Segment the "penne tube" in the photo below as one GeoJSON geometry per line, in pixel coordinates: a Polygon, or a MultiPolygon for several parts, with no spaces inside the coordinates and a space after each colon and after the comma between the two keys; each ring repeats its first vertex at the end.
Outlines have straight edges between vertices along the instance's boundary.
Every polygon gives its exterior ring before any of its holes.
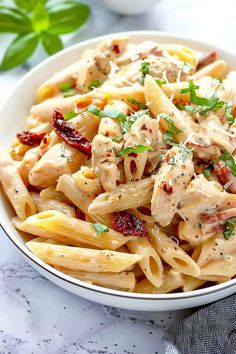
{"type": "Polygon", "coordinates": [[[35,193],[31,193],[31,195],[33,199],[36,206],[37,212],[45,211],[50,210],[56,210],[67,215],[68,216],[75,217],[75,209],[72,207],[63,202],[53,199],[44,200],[39,194],[35,193]]]}
{"type": "Polygon", "coordinates": [[[91,215],[88,212],[88,208],[91,203],[92,203],[93,199],[89,196],[82,192],[77,186],[72,176],[68,175],[65,174],[60,177],[57,185],[56,190],[61,192],[76,206],[85,214],[92,218],[95,222],[106,224],[104,225],[110,226],[111,224],[111,216],[108,214],[104,214],[100,213],[91,215]]]}
{"type": "Polygon", "coordinates": [[[147,278],[154,286],[159,287],[163,282],[163,266],[161,260],[159,256],[147,238],[139,238],[132,240],[127,243],[128,248],[131,253],[139,254],[141,258],[138,264],[147,278]]]}
{"type": "Polygon", "coordinates": [[[114,250],[125,244],[126,242],[130,240],[130,237],[126,237],[119,233],[111,229],[99,235],[97,235],[95,228],[89,223],[85,221],[79,219],[73,218],[54,210],[50,210],[36,214],[27,219],[27,224],[35,226],[57,234],[65,237],[72,240],[83,243],[88,245],[95,246],[100,249],[109,249],[114,250]]]}
{"type": "Polygon", "coordinates": [[[19,174],[20,172],[21,177],[26,185],[30,184],[29,183],[29,179],[28,179],[30,171],[39,160],[41,158],[41,154],[40,147],[38,146],[31,149],[30,149],[25,153],[23,158],[18,168],[19,174]]]}
{"type": "Polygon", "coordinates": [[[21,220],[25,220],[29,216],[35,213],[36,211],[35,205],[33,200],[31,196],[21,178],[16,166],[13,161],[9,153],[5,150],[1,150],[0,165],[0,179],[4,192],[8,198],[15,211],[17,215],[21,220]]]}
{"type": "MultiPolygon", "coordinates": [[[[166,95],[164,92],[150,75],[146,75],[144,86],[146,101],[150,110],[154,117],[156,117],[162,113],[170,114],[174,124],[177,128],[183,131],[183,132],[177,135],[176,138],[177,141],[182,141],[189,136],[188,135],[192,134],[192,130],[188,123],[184,118],[182,114],[166,95]]],[[[167,124],[163,119],[160,119],[160,124],[166,128],[167,124]]]]}
{"type": "Polygon", "coordinates": [[[182,94],[181,95],[181,90],[189,87],[189,83],[186,81],[182,81],[184,82],[178,82],[165,84],[161,85],[161,88],[165,94],[171,101],[185,103],[189,103],[190,99],[190,97],[189,92],[182,94]]]}
{"type": "Polygon", "coordinates": [[[145,279],[139,282],[136,286],[134,292],[138,293],[155,294],[164,294],[172,292],[178,289],[183,285],[183,281],[182,277],[180,273],[172,269],[168,270],[170,271],[165,271],[164,274],[164,279],[162,284],[160,287],[156,287],[147,279],[145,279]]]}
{"type": "Polygon", "coordinates": [[[100,89],[99,92],[100,92],[105,95],[108,99],[112,99],[121,100],[126,103],[129,104],[131,103],[127,100],[131,97],[141,103],[145,103],[145,99],[143,87],[142,87],[138,85],[137,86],[119,87],[120,88],[112,87],[105,87],[100,89]]]}
{"type": "Polygon", "coordinates": [[[149,203],[151,199],[153,190],[153,185],[154,181],[150,178],[142,180],[119,185],[115,190],[111,192],[103,193],[96,197],[89,206],[88,210],[92,215],[96,213],[111,213],[116,211],[125,210],[142,206],[149,203]]]}
{"type": "Polygon", "coordinates": [[[185,252],[181,249],[175,241],[167,236],[163,231],[159,230],[156,226],[152,227],[153,226],[148,226],[149,236],[151,243],[158,253],[163,260],[177,271],[181,272],[181,273],[197,277],[200,275],[201,271],[199,267],[195,261],[185,252]]]}
{"type": "Polygon", "coordinates": [[[119,273],[129,268],[140,260],[140,256],[138,255],[123,253],[107,250],[99,250],[84,248],[65,246],[29,241],[27,245],[31,252],[45,262],[54,266],[59,266],[74,270],[80,270],[90,272],[112,272],[119,273]]]}
{"type": "Polygon", "coordinates": [[[56,266],[55,268],[63,273],[75,278],[97,285],[110,288],[124,291],[128,291],[132,292],[134,290],[136,282],[135,276],[133,272],[110,273],[93,273],[85,271],[67,269],[62,267],[56,266]]]}
{"type": "Polygon", "coordinates": [[[50,232],[38,226],[31,225],[27,223],[27,219],[23,221],[22,221],[17,217],[13,217],[12,219],[12,223],[16,229],[27,233],[33,235],[37,236],[44,239],[45,240],[49,239],[54,240],[59,243],[66,245],[82,247],[86,247],[83,243],[76,241],[68,239],[53,232],[50,232]]]}
{"type": "Polygon", "coordinates": [[[199,288],[201,286],[207,281],[202,279],[197,278],[187,275],[183,275],[182,277],[183,283],[182,288],[184,292],[191,291],[192,291],[199,288]]]}
{"type": "Polygon", "coordinates": [[[74,204],[67,198],[66,197],[63,193],[58,191],[53,187],[52,186],[44,189],[39,193],[41,198],[45,200],[51,199],[55,199],[61,202],[72,205],[74,204]]]}
{"type": "Polygon", "coordinates": [[[193,75],[193,79],[196,80],[197,80],[205,76],[210,76],[214,78],[222,77],[225,73],[227,68],[227,65],[225,61],[223,60],[218,60],[206,66],[199,70],[193,75]]]}

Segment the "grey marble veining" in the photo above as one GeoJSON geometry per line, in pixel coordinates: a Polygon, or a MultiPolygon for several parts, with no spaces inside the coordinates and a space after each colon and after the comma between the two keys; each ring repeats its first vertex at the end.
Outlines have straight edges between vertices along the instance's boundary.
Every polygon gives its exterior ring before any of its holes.
{"type": "MultiPolygon", "coordinates": [[[[94,354],[163,354],[161,339],[164,327],[176,323],[192,311],[186,311],[158,313],[131,312],[97,304],[75,296],[56,286],[43,277],[28,265],[2,231],[0,231],[0,354],[61,354],[65,353],[94,354]]],[[[190,0],[163,0],[159,3],[148,13],[134,17],[127,17],[114,14],[103,8],[98,0],[90,0],[93,11],[90,21],[82,31],[76,35],[65,37],[66,45],[95,36],[118,31],[144,29],[175,32],[212,42],[229,49],[236,49],[235,24],[235,0],[229,0],[190,0]]],[[[28,63],[21,68],[4,73],[0,73],[0,103],[4,100],[20,78],[32,67],[46,56],[40,48],[28,63]]],[[[12,36],[1,36],[0,56],[3,52],[3,47],[12,36]]]]}

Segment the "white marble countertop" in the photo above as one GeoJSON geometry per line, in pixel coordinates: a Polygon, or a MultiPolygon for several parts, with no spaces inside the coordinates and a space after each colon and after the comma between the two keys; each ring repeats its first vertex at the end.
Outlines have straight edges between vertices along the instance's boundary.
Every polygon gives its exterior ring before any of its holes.
{"type": "MultiPolygon", "coordinates": [[[[0,354],[42,354],[46,353],[53,354],[72,353],[111,354],[164,354],[161,339],[164,327],[177,321],[187,315],[190,311],[154,313],[131,312],[96,304],[71,294],[56,286],[40,275],[28,265],[2,231],[0,231],[0,354]]],[[[87,26],[78,34],[66,40],[66,45],[97,35],[127,30],[163,30],[182,34],[214,43],[228,49],[236,49],[235,26],[235,12],[236,4],[234,0],[178,0],[162,0],[148,13],[134,17],[127,17],[114,14],[101,7],[98,0],[89,0],[92,7],[93,13],[87,26]]],[[[27,70],[44,57],[43,52],[39,50],[28,64],[21,68],[4,73],[0,73],[0,92],[1,102],[9,93],[19,79],[27,70]]],[[[1,36],[0,54],[9,37],[1,36]]]]}

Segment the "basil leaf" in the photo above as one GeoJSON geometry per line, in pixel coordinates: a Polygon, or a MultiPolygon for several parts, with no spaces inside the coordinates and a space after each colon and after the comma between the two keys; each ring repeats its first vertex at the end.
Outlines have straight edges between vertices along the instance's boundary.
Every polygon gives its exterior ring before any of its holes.
{"type": "Polygon", "coordinates": [[[236,176],[236,165],[233,157],[229,151],[225,150],[223,154],[220,158],[220,160],[225,161],[226,164],[230,169],[234,176],[236,176]]]}
{"type": "Polygon", "coordinates": [[[36,33],[23,33],[25,34],[20,34],[10,45],[7,49],[3,58],[1,65],[1,69],[3,70],[7,70],[22,64],[32,55],[36,48],[38,44],[39,39],[39,35],[36,33]]]}
{"type": "Polygon", "coordinates": [[[92,105],[90,105],[86,108],[86,112],[87,111],[99,117],[100,117],[101,110],[96,106],[92,105]]]}
{"type": "Polygon", "coordinates": [[[51,55],[63,49],[63,44],[60,38],[56,35],[52,33],[48,32],[43,32],[41,36],[42,43],[44,48],[47,53],[47,54],[51,55]]]}
{"type": "Polygon", "coordinates": [[[236,220],[236,217],[231,217],[233,218],[229,218],[226,223],[226,227],[224,232],[223,233],[225,239],[228,240],[234,235],[234,224],[236,220]]]}
{"type": "Polygon", "coordinates": [[[132,98],[128,98],[128,101],[133,104],[137,106],[138,106],[138,108],[146,110],[144,109],[148,109],[147,108],[146,104],[141,103],[136,100],[137,99],[132,98]]]}
{"type": "Polygon", "coordinates": [[[182,130],[178,129],[174,124],[173,120],[171,119],[169,115],[165,114],[159,114],[159,118],[163,119],[168,123],[168,127],[164,135],[163,140],[164,138],[164,143],[168,145],[173,145],[174,143],[174,135],[182,132],[182,130]]]}
{"type": "Polygon", "coordinates": [[[25,10],[30,12],[33,11],[38,4],[38,3],[42,3],[42,4],[46,3],[47,0],[14,0],[15,4],[19,7],[25,10]]]}
{"type": "Polygon", "coordinates": [[[105,232],[109,232],[109,228],[106,225],[98,223],[93,223],[95,224],[90,224],[90,226],[94,228],[96,231],[97,235],[99,235],[105,232]]]}
{"type": "Polygon", "coordinates": [[[20,33],[30,31],[32,28],[30,20],[24,13],[17,9],[12,8],[8,7],[0,7],[0,32],[15,33],[20,33]]]}
{"type": "Polygon", "coordinates": [[[87,87],[90,89],[96,88],[101,86],[102,84],[103,83],[99,80],[94,80],[96,81],[91,82],[89,86],[87,87]]]}
{"type": "Polygon", "coordinates": [[[49,27],[49,18],[48,13],[46,9],[43,4],[38,4],[34,10],[33,14],[32,15],[32,23],[33,29],[35,32],[39,32],[46,31],[49,27]]]}
{"type": "Polygon", "coordinates": [[[148,62],[143,62],[141,65],[141,67],[139,71],[142,73],[141,82],[142,85],[144,85],[144,81],[147,74],[149,74],[149,69],[150,63],[148,62]]]}
{"type": "Polygon", "coordinates": [[[72,89],[72,83],[70,82],[64,82],[66,83],[62,83],[59,85],[59,89],[63,92],[65,92],[72,89]]]}
{"type": "Polygon", "coordinates": [[[151,146],[141,145],[137,145],[135,146],[130,146],[125,148],[121,150],[117,153],[117,156],[120,157],[127,154],[134,153],[138,153],[142,152],[140,153],[147,151],[152,151],[155,149],[151,146]]]}
{"type": "MultiPolygon", "coordinates": [[[[180,92],[182,94],[190,92],[190,88],[183,88],[185,89],[181,89],[180,92]]],[[[199,89],[199,86],[195,85],[194,84],[194,89],[199,89]]]]}
{"type": "Polygon", "coordinates": [[[162,85],[167,83],[166,80],[157,78],[155,78],[155,82],[159,85],[162,85]]]}
{"type": "Polygon", "coordinates": [[[100,118],[111,117],[109,118],[117,119],[120,121],[126,121],[126,116],[123,112],[111,109],[101,110],[96,106],[92,105],[89,105],[86,110],[92,113],[100,118]]]}
{"type": "Polygon", "coordinates": [[[121,138],[111,138],[113,142],[120,143],[123,139],[123,137],[119,137],[121,138]]]}
{"type": "Polygon", "coordinates": [[[71,111],[64,113],[63,115],[66,121],[67,121],[77,116],[78,114],[78,113],[71,111]]]}
{"type": "Polygon", "coordinates": [[[229,126],[230,126],[234,123],[235,119],[233,115],[232,114],[232,109],[233,105],[231,101],[227,101],[225,102],[226,112],[226,119],[229,126]]]}
{"type": "Polygon", "coordinates": [[[89,7],[85,4],[79,2],[71,1],[66,1],[62,3],[56,3],[52,6],[48,8],[48,12],[50,21],[50,32],[53,32],[55,34],[66,34],[76,30],[84,24],[89,16],[90,12],[89,7]]]}

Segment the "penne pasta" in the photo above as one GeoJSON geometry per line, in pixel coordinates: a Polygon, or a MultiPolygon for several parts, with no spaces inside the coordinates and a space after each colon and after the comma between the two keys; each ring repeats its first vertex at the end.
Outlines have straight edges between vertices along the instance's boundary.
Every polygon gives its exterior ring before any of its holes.
{"type": "Polygon", "coordinates": [[[128,291],[132,292],[134,290],[136,282],[135,276],[133,272],[110,273],[93,273],[85,271],[73,270],[57,266],[56,269],[72,277],[97,285],[114,289],[116,289],[124,291],[128,291]]]}
{"type": "Polygon", "coordinates": [[[63,202],[59,201],[55,199],[50,199],[44,200],[39,194],[35,193],[31,193],[31,195],[33,199],[36,206],[37,212],[45,211],[50,210],[56,210],[67,215],[68,216],[75,217],[75,209],[72,207],[63,202]]]}
{"type": "Polygon", "coordinates": [[[57,234],[72,240],[98,247],[100,249],[109,249],[114,250],[118,248],[127,242],[130,238],[122,235],[122,234],[110,229],[102,233],[102,235],[97,234],[94,227],[90,223],[83,221],[79,219],[73,218],[54,210],[50,210],[43,212],[39,213],[32,216],[27,219],[27,224],[44,229],[50,232],[54,232],[57,234]]]}
{"type": "Polygon", "coordinates": [[[79,270],[91,272],[112,272],[119,273],[130,268],[133,265],[139,261],[140,257],[139,255],[130,254],[118,252],[107,250],[98,250],[75,247],[66,246],[37,242],[28,241],[27,244],[28,247],[32,252],[34,254],[42,260],[47,263],[54,266],[59,266],[74,270],[79,270]]]}
{"type": "Polygon", "coordinates": [[[129,241],[127,244],[128,248],[131,253],[139,254],[141,258],[138,264],[147,278],[154,286],[159,287],[163,282],[163,266],[161,260],[159,256],[147,238],[139,238],[129,241]]]}

